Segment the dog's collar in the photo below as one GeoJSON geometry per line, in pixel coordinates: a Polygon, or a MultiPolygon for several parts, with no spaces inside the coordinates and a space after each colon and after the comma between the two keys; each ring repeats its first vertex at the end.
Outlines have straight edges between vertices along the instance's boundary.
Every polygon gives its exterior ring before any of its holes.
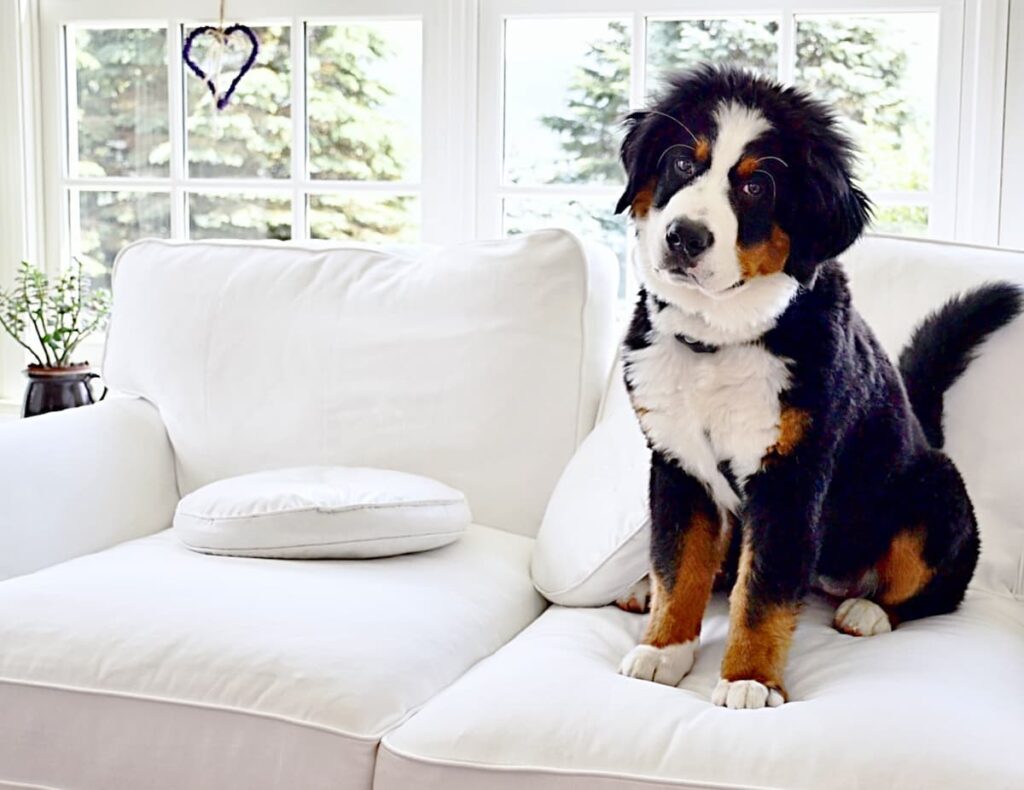
{"type": "Polygon", "coordinates": [[[686,346],[696,353],[714,353],[719,350],[719,346],[707,344],[683,334],[676,334],[675,339],[686,346]]]}

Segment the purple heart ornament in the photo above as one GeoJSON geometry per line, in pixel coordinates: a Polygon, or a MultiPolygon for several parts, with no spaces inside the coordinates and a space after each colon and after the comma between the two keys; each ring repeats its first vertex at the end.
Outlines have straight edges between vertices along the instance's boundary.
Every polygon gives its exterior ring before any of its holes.
{"type": "Polygon", "coordinates": [[[229,102],[243,76],[250,71],[256,60],[259,47],[258,39],[255,33],[248,25],[234,24],[223,30],[210,26],[202,26],[194,29],[186,38],[182,53],[184,62],[194,74],[204,81],[215,100],[217,109],[222,111],[229,102]],[[199,65],[192,59],[192,48],[196,40],[203,36],[210,35],[217,37],[223,47],[228,37],[237,33],[247,37],[252,46],[247,58],[224,92],[220,93],[214,79],[199,65]]]}

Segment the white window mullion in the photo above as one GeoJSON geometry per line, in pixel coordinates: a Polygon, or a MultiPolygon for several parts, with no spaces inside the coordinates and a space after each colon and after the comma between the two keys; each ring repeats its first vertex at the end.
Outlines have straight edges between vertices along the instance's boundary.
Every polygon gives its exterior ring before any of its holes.
{"type": "Polygon", "coordinates": [[[794,84],[796,63],[796,21],[795,14],[791,6],[786,6],[781,15],[779,37],[779,53],[778,76],[781,83],[789,85],[794,84]]]}
{"type": "Polygon", "coordinates": [[[309,235],[306,200],[301,185],[306,180],[307,168],[307,125],[306,94],[307,79],[306,34],[304,21],[298,17],[294,17],[291,24],[291,36],[292,120],[292,226],[291,235],[293,239],[306,240],[309,235]]]}
{"type": "Polygon", "coordinates": [[[646,84],[647,80],[646,67],[646,60],[647,19],[645,13],[637,12],[633,14],[631,45],[631,62],[629,106],[631,110],[640,108],[646,104],[646,84]]]}
{"type": "Polygon", "coordinates": [[[492,2],[482,5],[480,13],[479,49],[478,66],[479,75],[478,92],[478,139],[476,163],[478,188],[476,234],[477,238],[496,238],[502,233],[502,200],[500,196],[504,142],[503,121],[505,97],[504,84],[505,37],[504,32],[504,18],[492,2]]]}
{"type": "Polygon", "coordinates": [[[170,149],[171,153],[169,166],[171,190],[170,201],[170,234],[173,239],[187,239],[187,213],[185,189],[185,183],[187,175],[186,150],[184,70],[181,57],[182,43],[182,30],[180,22],[171,19],[167,21],[168,29],[168,100],[170,149]]]}
{"type": "Polygon", "coordinates": [[[963,98],[960,108],[960,136],[955,238],[959,241],[994,245],[999,242],[999,212],[1003,166],[1003,126],[1007,88],[1007,65],[1009,38],[1010,0],[993,0],[987,3],[968,4],[964,21],[963,98]]]}
{"type": "Polygon", "coordinates": [[[62,184],[56,198],[55,214],[60,217],[61,225],[68,234],[67,238],[60,238],[60,245],[51,245],[45,267],[50,274],[57,273],[65,261],[77,252],[73,240],[80,238],[80,225],[79,220],[80,204],[77,192],[63,187],[73,172],[77,175],[77,164],[79,160],[77,116],[69,111],[72,100],[77,101],[77,71],[75,66],[74,47],[69,38],[70,30],[66,26],[59,31],[58,55],[63,66],[60,95],[61,95],[60,128],[65,138],[57,150],[44,151],[44,156],[53,156],[62,184]]]}

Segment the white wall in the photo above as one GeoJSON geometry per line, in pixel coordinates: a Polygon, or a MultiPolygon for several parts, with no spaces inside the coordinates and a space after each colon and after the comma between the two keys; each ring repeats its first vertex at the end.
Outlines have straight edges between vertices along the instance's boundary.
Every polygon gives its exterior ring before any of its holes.
{"type": "Polygon", "coordinates": [[[1003,152],[1002,197],[1000,229],[1000,244],[1024,250],[1024,0],[1010,0],[1009,55],[1007,65],[1005,119],[1003,152]]]}

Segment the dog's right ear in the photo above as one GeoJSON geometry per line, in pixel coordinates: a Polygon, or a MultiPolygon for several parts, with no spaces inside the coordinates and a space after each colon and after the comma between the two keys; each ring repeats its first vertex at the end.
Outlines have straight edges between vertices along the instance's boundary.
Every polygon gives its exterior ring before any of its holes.
{"type": "Polygon", "coordinates": [[[640,156],[642,149],[641,143],[646,125],[643,123],[650,114],[645,111],[636,111],[629,114],[624,121],[626,132],[620,148],[620,159],[626,174],[627,182],[626,187],[616,206],[615,213],[619,214],[631,206],[642,186],[642,178],[640,156]]]}

